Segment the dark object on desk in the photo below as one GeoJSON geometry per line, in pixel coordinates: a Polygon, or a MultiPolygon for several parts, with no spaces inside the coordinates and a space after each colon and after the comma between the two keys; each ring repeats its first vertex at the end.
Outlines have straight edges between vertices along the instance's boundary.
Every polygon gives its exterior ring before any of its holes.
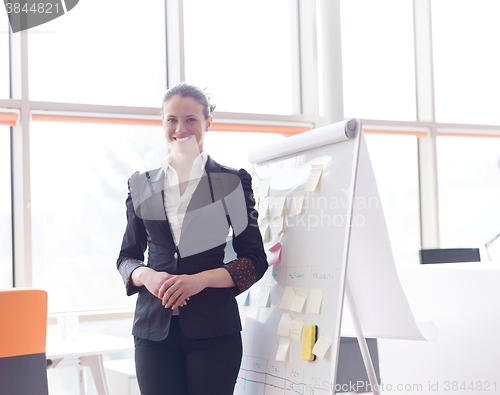
{"type": "Polygon", "coordinates": [[[456,248],[454,249],[424,249],[420,250],[420,263],[423,264],[442,263],[465,262],[480,262],[479,248],[456,248]]]}
{"type": "MultiPolygon", "coordinates": [[[[357,338],[341,337],[340,341],[338,363],[337,370],[336,393],[346,392],[350,392],[354,389],[357,391],[362,392],[370,390],[369,384],[369,380],[362,357],[357,338]]],[[[366,339],[378,383],[381,382],[380,377],[377,339],[366,339]]]]}

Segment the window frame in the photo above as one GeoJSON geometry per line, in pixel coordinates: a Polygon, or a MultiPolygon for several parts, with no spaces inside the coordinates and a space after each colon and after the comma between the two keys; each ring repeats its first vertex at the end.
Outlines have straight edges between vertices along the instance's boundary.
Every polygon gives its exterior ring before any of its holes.
{"type": "MultiPolygon", "coordinates": [[[[28,35],[26,31],[13,34],[9,30],[11,95],[10,99],[0,99],[0,113],[18,113],[18,118],[11,130],[12,137],[13,219],[13,250],[15,277],[15,286],[32,286],[32,267],[31,246],[30,179],[29,138],[31,119],[41,115],[75,117],[79,118],[78,122],[103,121],[120,123],[133,122],[161,122],[158,108],[43,102],[29,100],[28,58],[28,35]]],[[[255,114],[216,112],[215,124],[229,125],[233,131],[239,126],[246,131],[250,125],[259,125],[258,128],[275,127],[291,128],[288,131],[297,131],[301,128],[314,128],[343,119],[342,69],[333,56],[318,56],[327,46],[317,46],[317,35],[329,34],[332,41],[328,55],[341,53],[340,31],[331,22],[328,26],[317,22],[317,7],[331,4],[324,16],[340,22],[339,2],[324,0],[313,2],[306,0],[290,0],[294,6],[293,18],[297,20],[295,38],[299,49],[297,69],[298,80],[293,84],[297,97],[296,113],[289,115],[255,114]],[[320,118],[320,105],[318,81],[319,70],[331,70],[330,91],[335,93],[321,106],[330,110],[329,117],[320,118]]],[[[435,117],[431,0],[413,0],[414,20],[417,121],[363,120],[365,132],[418,133],[419,174],[422,248],[434,248],[440,246],[436,140],[438,135],[445,133],[500,136],[500,125],[470,125],[437,123],[435,117]]],[[[167,59],[167,84],[171,86],[184,79],[184,53],[182,0],[165,0],[167,59]]],[[[112,319],[113,313],[108,311],[105,316],[112,319]]],[[[98,314],[88,313],[94,317],[102,317],[98,314]]]]}

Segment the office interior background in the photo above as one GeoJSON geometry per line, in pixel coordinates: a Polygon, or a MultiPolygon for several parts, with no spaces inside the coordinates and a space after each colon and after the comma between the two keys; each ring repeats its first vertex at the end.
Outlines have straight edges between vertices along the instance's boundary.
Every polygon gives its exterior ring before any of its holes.
{"type": "MultiPolygon", "coordinates": [[[[500,261],[500,238],[486,250],[483,245],[500,233],[500,51],[499,1],[495,0],[221,0],[82,1],[67,15],[21,33],[11,34],[5,11],[0,16],[0,288],[28,286],[46,289],[49,295],[49,334],[57,334],[56,315],[76,312],[80,317],[80,329],[129,337],[135,297],[127,297],[115,265],[126,223],[125,204],[127,179],[132,173],[158,167],[166,148],[159,110],[165,88],[184,80],[206,88],[215,101],[214,126],[206,138],[206,149],[217,162],[252,171],[246,159],[249,150],[300,132],[351,117],[361,117],[397,266],[419,265],[418,251],[422,248],[480,247],[482,261],[500,261]]],[[[49,385],[67,393],[77,393],[77,384],[66,378],[74,372],[68,367],[49,373],[49,385]]]]}

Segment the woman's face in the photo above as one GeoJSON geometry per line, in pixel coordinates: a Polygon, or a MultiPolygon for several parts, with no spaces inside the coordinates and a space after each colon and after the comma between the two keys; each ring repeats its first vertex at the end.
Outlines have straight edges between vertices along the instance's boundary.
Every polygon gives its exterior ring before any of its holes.
{"type": "Polygon", "coordinates": [[[210,129],[211,123],[211,117],[206,121],[203,112],[203,106],[195,99],[191,97],[183,97],[179,95],[174,95],[163,104],[163,121],[165,134],[166,138],[173,150],[180,153],[195,152],[199,153],[203,150],[204,134],[210,129]]]}

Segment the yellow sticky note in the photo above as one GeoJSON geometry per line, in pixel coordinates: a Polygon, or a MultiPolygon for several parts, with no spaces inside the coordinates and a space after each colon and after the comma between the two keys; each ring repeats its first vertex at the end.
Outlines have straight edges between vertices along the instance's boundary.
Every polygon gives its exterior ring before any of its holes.
{"type": "Polygon", "coordinates": [[[283,313],[279,322],[277,331],[277,335],[279,336],[286,337],[290,337],[290,332],[293,320],[289,313],[283,313]]]}
{"type": "Polygon", "coordinates": [[[307,290],[299,289],[294,288],[295,293],[295,297],[293,298],[290,310],[295,312],[302,313],[304,306],[305,303],[307,299],[307,290]]]}
{"type": "Polygon", "coordinates": [[[310,292],[309,296],[309,300],[307,308],[307,313],[319,314],[321,313],[321,309],[323,296],[323,290],[313,289],[311,289],[310,292]]]}
{"type": "Polygon", "coordinates": [[[315,343],[317,338],[317,325],[305,325],[304,330],[302,344],[302,360],[309,361],[315,360],[315,356],[312,352],[315,343]]]}
{"type": "Polygon", "coordinates": [[[258,306],[261,307],[269,307],[270,305],[270,296],[271,286],[268,286],[262,285],[260,290],[258,306]]]}
{"type": "Polygon", "coordinates": [[[274,217],[283,216],[283,212],[285,208],[286,202],[286,196],[282,195],[277,195],[276,197],[275,195],[272,213],[272,217],[274,217]]]}
{"type": "Polygon", "coordinates": [[[259,188],[258,196],[261,197],[266,197],[269,195],[269,191],[271,179],[271,177],[266,177],[268,178],[265,178],[260,181],[259,188]]]}
{"type": "Polygon", "coordinates": [[[292,320],[290,328],[290,336],[291,340],[299,342],[301,341],[302,330],[304,325],[304,320],[298,317],[296,317],[292,316],[292,320]]]}
{"type": "Polygon", "coordinates": [[[283,232],[284,226],[284,219],[283,214],[279,216],[273,217],[271,221],[271,232],[273,237],[278,235],[283,232]]]}
{"type": "Polygon", "coordinates": [[[263,222],[259,223],[259,229],[261,233],[264,244],[270,240],[270,236],[269,225],[266,219],[263,222]]]}
{"type": "Polygon", "coordinates": [[[309,177],[306,183],[305,190],[306,191],[314,191],[316,188],[321,178],[323,169],[323,165],[312,165],[309,177]]]}
{"type": "Polygon", "coordinates": [[[268,198],[263,198],[259,199],[259,211],[258,209],[259,215],[259,222],[267,217],[268,211],[269,202],[268,198]]]}
{"type": "Polygon", "coordinates": [[[283,297],[278,308],[290,310],[292,303],[293,300],[295,296],[295,292],[293,288],[286,285],[283,297]]]}
{"type": "Polygon", "coordinates": [[[290,210],[290,215],[293,216],[300,214],[302,210],[304,202],[304,196],[305,196],[304,192],[297,192],[299,193],[295,193],[292,197],[291,209],[290,210]]]}

